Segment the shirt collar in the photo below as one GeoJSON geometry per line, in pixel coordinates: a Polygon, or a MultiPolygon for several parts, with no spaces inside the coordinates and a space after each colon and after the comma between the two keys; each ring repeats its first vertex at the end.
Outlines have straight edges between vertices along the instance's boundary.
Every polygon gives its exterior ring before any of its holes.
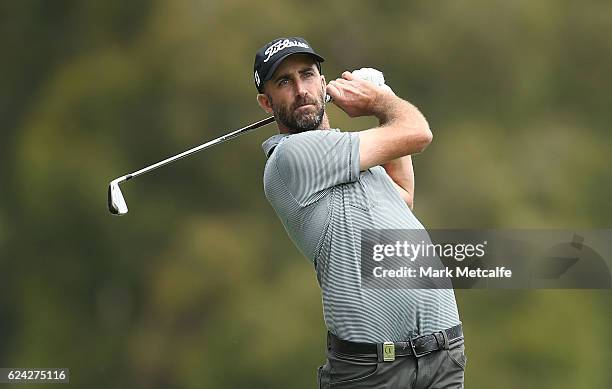
{"type": "MultiPolygon", "coordinates": [[[[280,134],[277,134],[272,136],[263,142],[262,147],[267,158],[268,157],[269,158],[275,147],[286,137],[292,135],[289,133],[284,133],[280,134]]],[[[340,132],[340,131],[341,130],[333,128],[335,129],[329,129],[329,131],[340,132]]]]}
{"type": "Polygon", "coordinates": [[[277,134],[272,136],[265,141],[263,142],[262,147],[267,158],[268,157],[269,157],[274,149],[280,142],[283,139],[292,134],[286,133],[282,134],[277,134]]]}

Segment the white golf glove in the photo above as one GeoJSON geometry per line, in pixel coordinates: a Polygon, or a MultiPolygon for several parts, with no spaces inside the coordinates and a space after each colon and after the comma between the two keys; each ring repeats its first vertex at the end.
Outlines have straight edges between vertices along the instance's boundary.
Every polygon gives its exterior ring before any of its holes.
{"type": "MultiPolygon", "coordinates": [[[[351,72],[356,78],[362,79],[374,83],[375,85],[383,87],[394,93],[390,87],[385,84],[384,76],[382,72],[376,69],[372,68],[360,68],[362,69],[355,70],[351,72]]],[[[326,94],[326,102],[331,102],[331,96],[326,94]]]]}
{"type": "Polygon", "coordinates": [[[356,77],[360,79],[366,80],[371,82],[378,86],[382,86],[391,91],[392,91],[390,87],[386,85],[383,73],[376,69],[372,68],[363,68],[356,70],[352,71],[352,74],[356,77]]]}

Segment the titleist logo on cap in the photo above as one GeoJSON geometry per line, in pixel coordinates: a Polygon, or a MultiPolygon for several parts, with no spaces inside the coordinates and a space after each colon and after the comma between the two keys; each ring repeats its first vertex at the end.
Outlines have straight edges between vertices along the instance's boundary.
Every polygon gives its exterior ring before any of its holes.
{"type": "Polygon", "coordinates": [[[263,62],[267,62],[272,56],[281,50],[285,49],[289,47],[293,47],[297,46],[305,48],[311,48],[307,44],[294,40],[285,39],[280,41],[276,42],[265,50],[266,57],[263,62]]]}
{"type": "Polygon", "coordinates": [[[315,61],[320,72],[320,63],[324,62],[324,58],[314,52],[310,45],[304,38],[298,37],[279,37],[267,43],[256,52],[254,64],[253,73],[256,86],[260,94],[263,90],[262,86],[271,79],[275,71],[282,61],[288,56],[295,54],[302,54],[311,56],[315,61]]]}

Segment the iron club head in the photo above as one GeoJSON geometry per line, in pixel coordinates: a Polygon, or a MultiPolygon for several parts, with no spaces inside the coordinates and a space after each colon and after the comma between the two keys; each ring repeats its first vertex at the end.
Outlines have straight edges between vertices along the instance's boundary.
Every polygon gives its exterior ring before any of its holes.
{"type": "Polygon", "coordinates": [[[119,183],[123,181],[126,177],[121,177],[110,182],[108,192],[108,206],[109,210],[112,214],[120,216],[124,215],[128,212],[128,208],[124,198],[120,189],[119,183]]]}

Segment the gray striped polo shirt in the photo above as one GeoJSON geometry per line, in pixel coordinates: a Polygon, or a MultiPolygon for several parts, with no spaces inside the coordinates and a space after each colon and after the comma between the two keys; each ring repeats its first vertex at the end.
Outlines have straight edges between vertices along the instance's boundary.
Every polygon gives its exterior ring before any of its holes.
{"type": "Polygon", "coordinates": [[[262,146],[268,158],[264,173],[264,186],[265,194],[292,240],[302,253],[313,262],[322,294],[324,320],[329,331],[346,340],[362,342],[403,341],[417,334],[424,334],[445,329],[460,323],[453,289],[361,289],[360,270],[360,229],[424,229],[399,194],[384,169],[378,166],[363,171],[359,170],[359,135],[334,129],[309,131],[297,134],[276,134],[265,141],[262,146]]]}

